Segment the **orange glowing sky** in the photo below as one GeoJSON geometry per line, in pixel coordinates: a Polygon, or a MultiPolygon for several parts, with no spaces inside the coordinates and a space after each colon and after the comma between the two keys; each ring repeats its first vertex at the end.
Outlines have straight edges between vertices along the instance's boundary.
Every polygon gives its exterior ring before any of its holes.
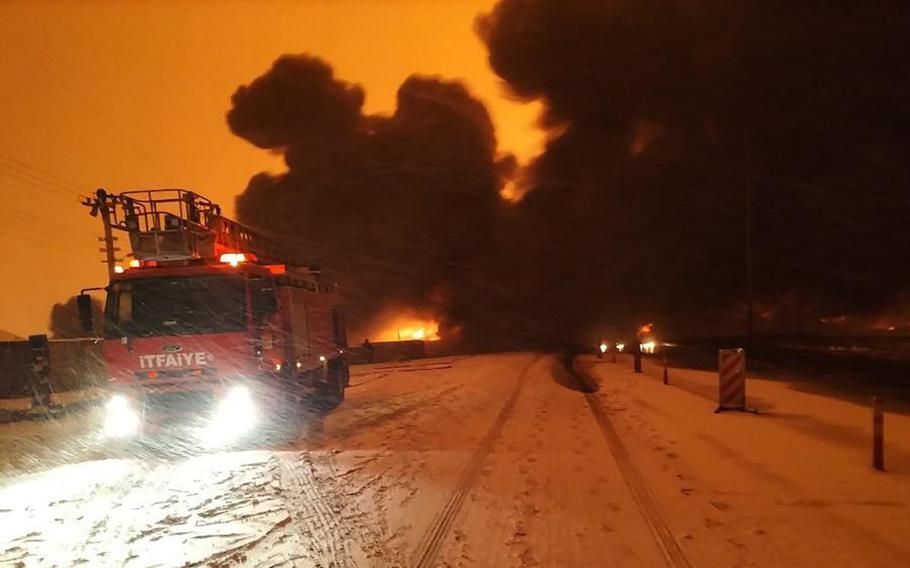
{"type": "Polygon", "coordinates": [[[52,303],[64,301],[83,287],[105,285],[106,276],[96,240],[101,224],[77,204],[76,195],[98,188],[189,187],[216,200],[232,215],[234,197],[243,190],[249,177],[260,170],[283,170],[280,159],[255,148],[229,133],[223,117],[235,88],[264,72],[279,54],[309,52],[330,61],[340,78],[362,84],[367,91],[367,112],[391,112],[397,87],[412,72],[464,79],[475,94],[486,102],[497,126],[501,149],[526,159],[538,151],[543,137],[534,125],[540,106],[511,101],[487,65],[485,50],[472,31],[474,16],[494,4],[494,0],[390,0],[376,1],[316,0],[299,2],[0,2],[0,183],[0,243],[4,259],[0,269],[0,289],[3,295],[0,329],[22,335],[45,332],[52,303]]]}

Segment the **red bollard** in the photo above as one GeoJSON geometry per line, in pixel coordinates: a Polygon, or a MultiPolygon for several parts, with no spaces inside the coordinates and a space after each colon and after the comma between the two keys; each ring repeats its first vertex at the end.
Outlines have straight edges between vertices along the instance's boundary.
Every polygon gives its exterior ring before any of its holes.
{"type": "Polygon", "coordinates": [[[612,353],[612,363],[615,364],[616,362],[616,355],[615,351],[613,352],[612,353]]]}
{"type": "Polygon", "coordinates": [[[882,401],[877,395],[873,399],[873,466],[875,470],[884,471],[884,446],[883,442],[884,430],[884,417],[882,401]]]}
{"type": "Polygon", "coordinates": [[[669,379],[667,361],[665,357],[663,360],[663,382],[664,386],[669,384],[669,379]]]}

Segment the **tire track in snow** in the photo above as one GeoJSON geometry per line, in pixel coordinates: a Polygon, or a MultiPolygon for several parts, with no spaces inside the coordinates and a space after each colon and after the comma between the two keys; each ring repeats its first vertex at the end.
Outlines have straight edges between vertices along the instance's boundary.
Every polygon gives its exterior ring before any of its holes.
{"type": "MultiPolygon", "coordinates": [[[[395,559],[395,553],[387,548],[384,527],[381,522],[372,521],[356,504],[357,493],[375,485],[381,475],[352,491],[343,473],[338,471],[332,452],[282,452],[276,456],[278,461],[276,483],[283,497],[283,509],[289,513],[285,523],[255,543],[255,554],[234,554],[216,566],[241,565],[253,568],[273,568],[277,566],[300,566],[334,568],[383,565],[376,559],[395,559]]],[[[400,562],[390,561],[389,565],[402,566],[400,562]]]]}
{"type": "Polygon", "coordinates": [[[432,406],[454,392],[458,391],[459,386],[453,386],[423,398],[407,403],[385,412],[370,414],[332,432],[327,439],[318,439],[317,441],[324,444],[333,440],[344,440],[360,431],[375,427],[397,419],[416,411],[423,410],[432,406]]]}
{"type": "Polygon", "coordinates": [[[594,379],[578,375],[573,363],[567,366],[569,371],[579,382],[585,394],[586,401],[601,431],[603,437],[633,498],[661,553],[670,568],[693,568],[675,538],[666,520],[660,510],[652,493],[611,422],[607,413],[591,386],[594,379]]]}
{"type": "Polygon", "coordinates": [[[307,544],[308,551],[314,556],[316,563],[329,566],[349,566],[350,561],[343,538],[338,538],[344,534],[344,523],[318,488],[309,455],[301,454],[295,459],[282,459],[281,463],[282,485],[290,491],[289,503],[293,522],[292,526],[307,544]]]}
{"type": "Polygon", "coordinates": [[[434,565],[439,552],[461,509],[465,499],[477,478],[487,457],[501,433],[506,422],[510,417],[529,375],[529,371],[542,357],[538,356],[524,368],[511,394],[497,416],[494,422],[472,456],[462,473],[451,495],[422,538],[413,556],[411,565],[417,568],[426,568],[434,565]]]}

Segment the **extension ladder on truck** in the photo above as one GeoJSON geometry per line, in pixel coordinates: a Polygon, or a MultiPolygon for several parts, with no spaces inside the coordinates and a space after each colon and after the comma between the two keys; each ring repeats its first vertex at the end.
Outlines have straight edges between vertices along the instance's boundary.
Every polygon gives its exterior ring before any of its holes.
{"type": "Polygon", "coordinates": [[[122,230],[129,234],[133,257],[139,261],[217,260],[224,252],[240,252],[254,254],[260,262],[305,266],[305,262],[298,252],[241,224],[222,216],[220,207],[205,197],[184,189],[161,189],[128,191],[112,195],[99,188],[94,199],[87,199],[82,203],[91,207],[93,216],[99,214],[111,228],[122,230]]]}

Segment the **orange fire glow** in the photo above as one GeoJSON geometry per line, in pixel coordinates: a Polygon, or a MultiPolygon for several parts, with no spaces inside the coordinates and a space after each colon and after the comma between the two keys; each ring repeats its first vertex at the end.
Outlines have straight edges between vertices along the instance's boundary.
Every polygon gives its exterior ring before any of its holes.
{"type": "Polygon", "coordinates": [[[420,322],[415,325],[396,330],[396,336],[398,340],[403,340],[436,341],[440,339],[438,331],[438,323],[433,321],[427,322],[420,322]]]}
{"type": "Polygon", "coordinates": [[[439,321],[433,316],[405,309],[400,311],[387,312],[378,318],[368,336],[369,340],[376,342],[399,341],[437,341],[441,339],[439,331],[439,321]]]}
{"type": "Polygon", "coordinates": [[[500,191],[499,194],[502,199],[509,203],[518,203],[524,197],[524,193],[519,189],[514,181],[512,180],[506,182],[500,191]]]}

